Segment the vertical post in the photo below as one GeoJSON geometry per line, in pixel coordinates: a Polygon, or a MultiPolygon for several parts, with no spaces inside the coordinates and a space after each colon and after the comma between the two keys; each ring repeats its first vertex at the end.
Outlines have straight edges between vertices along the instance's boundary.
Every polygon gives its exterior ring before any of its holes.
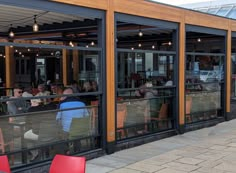
{"type": "Polygon", "coordinates": [[[227,46],[226,52],[227,50],[226,55],[227,55],[226,64],[226,94],[225,92],[226,96],[226,120],[229,120],[230,119],[229,115],[230,111],[230,106],[231,102],[230,97],[231,99],[231,49],[232,39],[231,22],[229,22],[229,28],[227,34],[227,38],[226,45],[227,43],[226,48],[227,46]]]}
{"type": "Polygon", "coordinates": [[[112,153],[114,152],[115,142],[115,61],[114,40],[114,13],[113,0],[108,0],[108,8],[106,12],[106,74],[107,102],[107,153],[112,153]]]}
{"type": "Polygon", "coordinates": [[[78,81],[79,73],[79,55],[78,57],[79,53],[78,50],[73,50],[73,80],[74,80],[78,81]]]}
{"type": "Polygon", "coordinates": [[[63,83],[65,86],[68,85],[68,55],[67,57],[68,51],[65,49],[63,49],[62,52],[62,62],[63,66],[62,64],[63,68],[62,66],[63,70],[63,74],[62,72],[63,76],[63,83]]]}
{"type": "Polygon", "coordinates": [[[178,97],[179,109],[179,114],[178,112],[179,118],[179,129],[180,133],[184,133],[185,115],[185,43],[185,22],[183,21],[180,22],[179,35],[179,62],[178,66],[179,74],[178,92],[179,98],[178,97]]]}
{"type": "MultiPolygon", "coordinates": [[[[6,88],[10,88],[14,87],[15,79],[15,77],[14,77],[16,73],[15,71],[15,67],[14,52],[13,48],[9,46],[5,46],[5,52],[6,60],[5,58],[6,74],[6,88]]],[[[8,90],[7,93],[7,95],[10,95],[10,90],[8,90]]]]}

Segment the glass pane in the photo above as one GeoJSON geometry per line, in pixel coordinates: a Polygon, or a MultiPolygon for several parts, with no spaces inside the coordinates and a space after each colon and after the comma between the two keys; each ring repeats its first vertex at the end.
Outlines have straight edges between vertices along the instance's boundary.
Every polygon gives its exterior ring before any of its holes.
{"type": "Polygon", "coordinates": [[[168,81],[172,81],[172,86],[174,83],[173,78],[174,70],[174,55],[169,54],[147,53],[124,52],[119,52],[118,55],[118,87],[121,88],[136,88],[146,83],[146,82],[150,82],[155,86],[164,86],[168,81]]]}
{"type": "Polygon", "coordinates": [[[230,12],[228,15],[229,19],[230,18],[236,19],[236,7],[234,7],[230,12]]]}
{"type": "Polygon", "coordinates": [[[224,16],[226,16],[227,12],[233,7],[230,6],[228,7],[222,7],[217,13],[217,15],[224,16]]]}

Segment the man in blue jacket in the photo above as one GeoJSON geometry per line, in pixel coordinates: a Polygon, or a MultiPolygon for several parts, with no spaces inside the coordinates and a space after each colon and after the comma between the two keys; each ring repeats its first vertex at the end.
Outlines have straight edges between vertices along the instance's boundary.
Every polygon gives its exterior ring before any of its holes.
{"type": "MultiPolygon", "coordinates": [[[[62,126],[62,127],[64,134],[64,138],[67,138],[68,136],[72,120],[72,118],[79,118],[87,116],[89,116],[89,112],[88,111],[85,107],[86,105],[76,97],[62,97],[61,100],[61,102],[59,106],[60,111],[57,113],[57,117],[56,118],[62,126]],[[68,109],[70,110],[65,110],[68,109]]],[[[73,92],[72,88],[66,88],[63,92],[63,94],[67,95],[68,94],[73,94],[73,92]]]]}

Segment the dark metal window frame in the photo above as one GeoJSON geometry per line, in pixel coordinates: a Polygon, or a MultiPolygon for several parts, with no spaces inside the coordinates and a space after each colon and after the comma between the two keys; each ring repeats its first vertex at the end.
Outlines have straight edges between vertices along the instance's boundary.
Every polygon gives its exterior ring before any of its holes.
{"type": "MultiPolygon", "coordinates": [[[[25,8],[35,9],[48,11],[61,13],[71,15],[76,15],[86,17],[93,17],[91,18],[101,19],[98,24],[99,28],[99,32],[100,34],[98,38],[98,42],[100,43],[100,48],[92,48],[76,47],[72,48],[67,46],[61,46],[43,45],[42,46],[42,48],[65,48],[71,50],[82,50],[99,51],[101,55],[101,69],[100,84],[102,85],[102,89],[98,92],[95,93],[101,95],[101,99],[99,105],[99,114],[101,115],[101,119],[99,121],[99,125],[101,132],[101,145],[103,149],[106,148],[106,112],[106,71],[105,66],[106,68],[106,63],[105,56],[106,58],[105,49],[106,45],[105,40],[105,11],[99,10],[83,7],[66,4],[54,2],[52,2],[45,0],[20,0],[22,1],[14,0],[9,1],[7,0],[0,0],[0,4],[13,6],[25,8]]],[[[8,43],[0,43],[1,46],[8,46],[33,47],[37,47],[41,46],[41,45],[26,44],[8,43]]],[[[25,168],[29,165],[22,165],[24,166],[19,166],[19,168],[25,168]]]]}
{"type": "MultiPolygon", "coordinates": [[[[185,63],[188,55],[209,55],[224,56],[224,79],[226,79],[226,75],[227,69],[226,70],[227,57],[226,59],[227,55],[226,49],[227,47],[227,32],[226,30],[222,30],[213,28],[199,26],[191,25],[186,25],[185,27],[186,33],[189,32],[194,32],[199,33],[210,34],[219,36],[223,36],[225,41],[224,48],[223,48],[225,53],[201,53],[189,52],[185,52],[185,63]]],[[[227,91],[226,90],[226,82],[223,82],[223,88],[221,88],[221,92],[221,96],[222,94],[224,95],[222,96],[221,97],[221,102],[223,113],[223,117],[227,116],[226,115],[226,106],[225,104],[226,96],[225,92],[223,94],[222,92],[223,91],[227,91]]],[[[184,87],[186,87],[186,73],[185,76],[184,80],[185,84],[184,87]]],[[[186,92],[185,94],[185,105],[184,103],[185,107],[186,107],[186,92]]],[[[185,37],[187,43],[187,36],[186,38],[185,37]]],[[[185,67],[185,65],[187,64],[184,64],[184,69],[185,67]]],[[[186,117],[186,113],[185,111],[185,115],[186,117]]],[[[184,46],[187,47],[187,45],[184,46]]],[[[186,89],[187,88],[183,89],[186,90],[186,89]]],[[[185,109],[186,112],[186,108],[185,109]]],[[[186,126],[186,123],[185,124],[186,126]]]]}
{"type": "MultiPolygon", "coordinates": [[[[118,90],[117,80],[118,82],[117,64],[118,52],[121,51],[129,52],[150,53],[163,53],[174,54],[175,56],[175,62],[173,67],[175,72],[174,75],[174,81],[178,82],[178,73],[177,68],[179,63],[178,59],[179,53],[178,55],[179,42],[177,42],[179,35],[178,37],[179,29],[179,24],[172,22],[156,19],[154,19],[131,15],[120,13],[115,13],[115,20],[114,24],[115,32],[114,36],[115,50],[115,81],[116,85],[115,88],[115,92],[116,94],[119,89],[118,90]],[[121,49],[117,48],[116,40],[117,36],[117,26],[116,26],[118,21],[124,22],[128,22],[137,24],[142,25],[146,25],[158,27],[162,27],[167,29],[171,29],[175,30],[174,42],[175,42],[176,51],[163,51],[143,50],[135,50],[131,51],[130,49],[121,49]]],[[[174,128],[178,128],[178,112],[178,105],[177,107],[178,99],[178,94],[177,89],[178,91],[178,84],[176,87],[174,84],[175,89],[174,94],[175,92],[175,96],[173,98],[173,109],[177,111],[172,111],[176,114],[173,115],[176,122],[174,124],[174,128]]],[[[115,105],[115,112],[117,112],[117,100],[116,98],[115,105]]],[[[117,130],[116,124],[118,123],[115,119],[115,130],[117,130]]],[[[117,116],[117,113],[115,113],[115,116],[117,116]]],[[[117,133],[116,135],[116,141],[117,139],[117,133]]]]}

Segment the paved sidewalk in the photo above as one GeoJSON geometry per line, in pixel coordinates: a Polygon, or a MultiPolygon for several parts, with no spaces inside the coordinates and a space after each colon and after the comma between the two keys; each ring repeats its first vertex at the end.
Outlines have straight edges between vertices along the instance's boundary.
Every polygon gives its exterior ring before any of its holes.
{"type": "Polygon", "coordinates": [[[134,148],[128,149],[88,161],[86,167],[86,173],[184,173],[188,172],[195,173],[236,173],[236,120],[233,120],[221,123],[213,127],[203,129],[186,133],[182,135],[179,135],[139,146],[134,148]]]}

